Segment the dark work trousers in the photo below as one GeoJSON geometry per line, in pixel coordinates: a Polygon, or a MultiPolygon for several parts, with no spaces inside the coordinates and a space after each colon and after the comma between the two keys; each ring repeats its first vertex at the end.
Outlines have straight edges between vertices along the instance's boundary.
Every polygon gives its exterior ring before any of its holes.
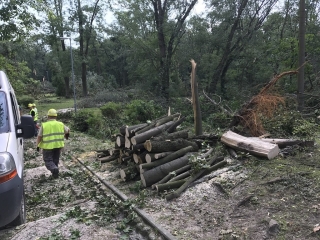
{"type": "Polygon", "coordinates": [[[59,161],[60,156],[61,148],[54,148],[56,149],[49,150],[43,149],[43,159],[45,163],[46,168],[50,171],[52,172],[54,169],[58,169],[59,161]]]}
{"type": "Polygon", "coordinates": [[[35,136],[39,135],[38,134],[37,121],[34,121],[35,127],[35,136]]]}

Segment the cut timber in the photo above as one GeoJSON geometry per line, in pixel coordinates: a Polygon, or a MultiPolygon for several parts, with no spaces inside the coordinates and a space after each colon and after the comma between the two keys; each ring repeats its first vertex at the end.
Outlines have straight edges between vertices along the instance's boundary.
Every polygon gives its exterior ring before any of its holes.
{"type": "Polygon", "coordinates": [[[147,153],[145,157],[146,162],[148,163],[153,162],[157,160],[165,157],[174,152],[164,152],[162,153],[147,153]]]}
{"type": "Polygon", "coordinates": [[[119,131],[121,135],[125,136],[126,132],[126,130],[127,126],[125,125],[124,125],[120,127],[119,131]]]}
{"type": "Polygon", "coordinates": [[[237,134],[231,131],[227,131],[229,132],[224,133],[221,138],[221,142],[225,144],[230,147],[243,151],[251,153],[253,155],[259,156],[266,157],[269,159],[271,159],[275,157],[279,154],[280,149],[279,149],[278,145],[275,144],[262,141],[261,140],[248,138],[237,134]]]}
{"type": "Polygon", "coordinates": [[[131,149],[135,151],[141,150],[139,151],[146,149],[144,147],[144,143],[140,143],[140,144],[133,145],[132,144],[131,149]]]}
{"type": "Polygon", "coordinates": [[[125,181],[131,180],[135,178],[138,174],[138,172],[135,166],[131,166],[123,169],[120,169],[120,175],[122,180],[125,181]]]}
{"type": "MultiPolygon", "coordinates": [[[[150,169],[166,163],[183,156],[188,152],[197,151],[192,148],[194,147],[189,146],[184,148],[177,150],[179,151],[174,152],[171,154],[163,158],[153,162],[149,163],[140,164],[140,170],[143,170],[150,169]]],[[[141,172],[143,171],[139,171],[141,172]]]]}
{"type": "Polygon", "coordinates": [[[139,124],[131,126],[127,126],[125,130],[126,130],[126,134],[125,135],[130,138],[131,137],[135,135],[135,131],[136,132],[142,129],[147,126],[149,125],[146,123],[141,123],[143,124],[139,124]]]}
{"type": "Polygon", "coordinates": [[[100,158],[101,163],[104,163],[109,162],[115,160],[119,158],[119,155],[112,155],[114,156],[103,157],[105,158],[100,158]]]}
{"type": "MultiPolygon", "coordinates": [[[[181,187],[174,192],[166,196],[166,200],[171,200],[180,196],[181,193],[195,180],[201,176],[206,173],[207,169],[201,169],[201,170],[194,174],[187,180],[186,181],[181,187]]],[[[222,165],[220,161],[219,163],[213,166],[212,165],[212,169],[216,169],[220,167],[220,165],[222,165]]],[[[213,158],[209,160],[208,163],[210,165],[214,162],[215,162],[217,158],[213,158]]]]}
{"type": "Polygon", "coordinates": [[[158,182],[152,185],[152,189],[156,188],[155,187],[155,185],[162,184],[167,182],[173,177],[182,173],[191,169],[191,165],[188,164],[183,167],[176,170],[172,172],[171,172],[166,176],[158,182]]]}
{"type": "Polygon", "coordinates": [[[177,188],[178,188],[183,185],[186,181],[187,180],[181,180],[177,181],[168,183],[160,184],[155,185],[155,187],[159,193],[160,192],[166,190],[177,188]]]}
{"type": "Polygon", "coordinates": [[[170,121],[172,121],[176,118],[180,116],[180,113],[177,113],[172,115],[159,119],[158,122],[157,120],[155,125],[156,127],[164,124],[170,121]]]}
{"type": "MultiPolygon", "coordinates": [[[[144,172],[140,174],[141,180],[144,187],[148,187],[164,178],[167,174],[188,164],[190,154],[187,154],[187,155],[177,158],[174,160],[158,166],[150,170],[144,172]]],[[[140,166],[143,165],[142,163],[140,166]]]]}
{"type": "Polygon", "coordinates": [[[157,127],[151,129],[147,131],[135,136],[131,138],[131,143],[134,145],[144,142],[154,136],[158,135],[163,132],[169,127],[173,124],[173,121],[171,121],[169,122],[164,124],[157,127]]]}
{"type": "Polygon", "coordinates": [[[125,137],[121,135],[118,135],[116,138],[116,145],[119,147],[124,147],[125,145],[125,137]]]}
{"type": "Polygon", "coordinates": [[[145,152],[141,152],[140,154],[134,153],[133,156],[134,162],[138,164],[141,164],[146,162],[146,157],[147,151],[143,151],[145,152]]]}
{"type": "Polygon", "coordinates": [[[156,137],[151,140],[155,141],[159,141],[170,140],[182,138],[184,139],[188,138],[188,131],[186,130],[182,130],[184,131],[180,131],[168,134],[164,134],[160,136],[156,137]]]}
{"type": "Polygon", "coordinates": [[[167,131],[168,133],[172,133],[175,132],[176,128],[184,121],[186,117],[183,117],[179,119],[180,120],[175,121],[173,125],[168,128],[167,131]]]}
{"type": "Polygon", "coordinates": [[[280,147],[278,148],[284,148],[288,146],[297,145],[302,143],[302,141],[301,140],[287,139],[276,139],[262,138],[254,137],[250,137],[250,139],[256,140],[260,140],[262,141],[271,143],[276,144],[280,147]]]}
{"type": "Polygon", "coordinates": [[[125,137],[125,148],[126,148],[130,149],[132,144],[131,143],[130,137],[129,139],[126,135],[125,137]]]}
{"type": "Polygon", "coordinates": [[[197,151],[199,147],[198,146],[196,143],[183,139],[176,139],[178,140],[168,141],[156,141],[148,140],[144,143],[145,149],[146,149],[150,152],[154,152],[158,153],[172,151],[176,151],[182,148],[184,148],[188,146],[192,146],[193,147],[193,151],[197,151]]]}

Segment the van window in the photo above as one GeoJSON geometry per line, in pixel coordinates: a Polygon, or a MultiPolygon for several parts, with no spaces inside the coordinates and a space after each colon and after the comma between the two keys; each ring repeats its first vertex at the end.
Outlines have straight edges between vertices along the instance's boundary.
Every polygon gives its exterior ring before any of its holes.
{"type": "Polygon", "coordinates": [[[5,93],[0,91],[0,133],[4,133],[9,132],[9,124],[8,113],[6,97],[5,93]]]}

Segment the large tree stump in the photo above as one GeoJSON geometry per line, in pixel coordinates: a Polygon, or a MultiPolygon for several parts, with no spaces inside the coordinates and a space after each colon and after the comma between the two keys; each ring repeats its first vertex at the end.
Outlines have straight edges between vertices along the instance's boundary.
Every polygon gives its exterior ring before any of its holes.
{"type": "Polygon", "coordinates": [[[131,138],[131,142],[133,145],[138,144],[144,142],[154,136],[158,135],[163,132],[169,127],[173,124],[173,121],[171,121],[157,127],[151,129],[147,131],[135,136],[131,138]]]}
{"type": "Polygon", "coordinates": [[[198,151],[199,148],[197,144],[193,142],[185,140],[186,139],[176,139],[178,140],[168,141],[159,141],[147,140],[144,144],[145,149],[149,151],[150,152],[154,152],[158,153],[172,151],[176,151],[182,148],[184,148],[188,146],[192,146],[193,150],[194,151],[198,151]]]}
{"type": "Polygon", "coordinates": [[[259,156],[266,157],[269,159],[271,159],[275,157],[279,154],[280,150],[278,146],[278,145],[266,142],[264,142],[260,140],[248,138],[237,134],[231,131],[227,131],[229,132],[224,133],[221,138],[221,142],[222,142],[228,146],[236,149],[242,151],[248,152],[253,155],[259,156]]]}
{"type": "Polygon", "coordinates": [[[144,172],[140,174],[141,180],[144,187],[148,187],[164,178],[167,175],[171,172],[184,166],[188,164],[190,153],[186,155],[178,158],[174,160],[158,166],[150,170],[144,172]]]}

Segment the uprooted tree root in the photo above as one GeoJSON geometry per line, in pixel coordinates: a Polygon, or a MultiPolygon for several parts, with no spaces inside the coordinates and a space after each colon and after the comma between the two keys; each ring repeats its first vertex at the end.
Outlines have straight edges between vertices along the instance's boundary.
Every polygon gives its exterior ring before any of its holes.
{"type": "Polygon", "coordinates": [[[287,71],[289,72],[284,72],[276,76],[263,88],[261,90],[256,96],[252,97],[250,101],[242,107],[237,116],[235,115],[236,121],[232,123],[232,126],[235,126],[236,124],[240,124],[247,129],[248,129],[253,136],[257,136],[261,135],[265,133],[262,123],[261,118],[263,116],[268,117],[272,117],[275,111],[279,104],[284,104],[284,97],[280,96],[276,91],[274,87],[278,80],[283,77],[287,75],[297,74],[299,71],[287,71]]]}

